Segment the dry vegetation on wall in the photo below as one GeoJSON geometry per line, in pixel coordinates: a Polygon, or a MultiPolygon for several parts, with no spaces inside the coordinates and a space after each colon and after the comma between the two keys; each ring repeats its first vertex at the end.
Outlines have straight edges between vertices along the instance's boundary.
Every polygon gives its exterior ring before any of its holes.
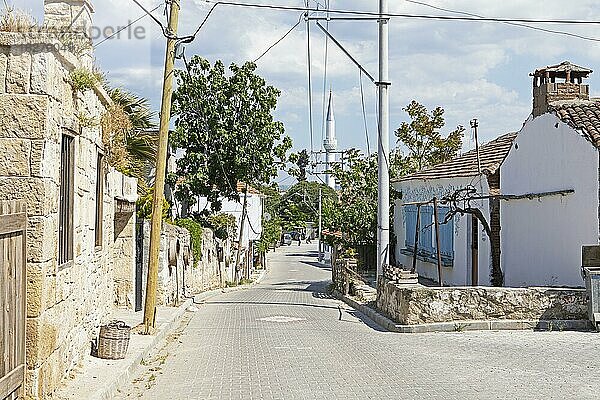
{"type": "Polygon", "coordinates": [[[4,7],[0,13],[0,31],[7,32],[21,32],[19,33],[32,32],[40,29],[36,20],[31,15],[24,11],[8,5],[6,0],[3,0],[4,7]]]}
{"type": "Polygon", "coordinates": [[[101,118],[102,138],[105,152],[106,162],[122,173],[128,174],[130,165],[129,154],[127,149],[126,138],[127,133],[133,128],[130,119],[121,106],[112,104],[107,110],[101,118]]]}

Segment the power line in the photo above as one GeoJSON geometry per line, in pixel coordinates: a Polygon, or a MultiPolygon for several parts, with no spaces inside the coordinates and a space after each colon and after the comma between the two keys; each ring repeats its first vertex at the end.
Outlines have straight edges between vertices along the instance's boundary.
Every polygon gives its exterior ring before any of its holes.
{"type": "Polygon", "coordinates": [[[165,25],[155,16],[145,7],[137,0],[132,0],[134,3],[144,11],[146,15],[150,16],[160,27],[162,31],[164,36],[169,39],[178,39],[176,35],[173,35],[165,25]]]}
{"type": "Polygon", "coordinates": [[[253,61],[255,63],[261,59],[264,56],[272,49],[276,46],[282,41],[300,24],[302,20],[303,14],[302,14],[299,19],[297,23],[293,26],[280,38],[270,46],[258,57],[253,61]]]}
{"type": "Polygon", "coordinates": [[[366,115],[365,102],[363,85],[362,76],[362,72],[359,68],[359,75],[360,91],[362,108],[363,118],[365,130],[366,143],[367,149],[367,154],[369,158],[370,156],[370,148],[369,137],[367,119],[366,115]]]}
{"type": "MultiPolygon", "coordinates": [[[[551,24],[586,25],[600,25],[600,21],[594,20],[554,19],[511,18],[488,17],[460,16],[427,15],[421,14],[392,13],[387,13],[382,16],[388,18],[428,19],[435,20],[458,21],[489,22],[513,22],[528,23],[551,24]]],[[[231,1],[219,1],[205,0],[207,3],[232,6],[288,11],[318,12],[322,12],[325,10],[303,7],[253,3],[243,3],[231,1]]],[[[375,12],[352,10],[330,9],[326,11],[332,14],[370,16],[375,17],[381,17],[381,13],[375,12]]]]}
{"type": "MultiPolygon", "coordinates": [[[[111,35],[108,36],[93,46],[95,48],[96,48],[100,45],[108,40],[112,39],[112,38],[130,27],[143,19],[149,15],[145,12],[144,14],[124,27],[118,30],[111,35]]],[[[159,4],[158,6],[151,10],[150,9],[150,13],[152,13],[158,9],[163,5],[159,4]]]]}
{"type": "MultiPolygon", "coordinates": [[[[561,31],[538,27],[521,23],[509,22],[504,22],[504,24],[515,26],[522,27],[529,29],[541,31],[546,33],[569,36],[585,40],[598,42],[600,39],[592,37],[586,36],[564,31],[561,31]]],[[[484,16],[472,13],[448,9],[430,4],[424,2],[413,0],[403,0],[407,2],[427,7],[441,11],[456,14],[469,16],[481,18],[485,18],[484,16]]]]}

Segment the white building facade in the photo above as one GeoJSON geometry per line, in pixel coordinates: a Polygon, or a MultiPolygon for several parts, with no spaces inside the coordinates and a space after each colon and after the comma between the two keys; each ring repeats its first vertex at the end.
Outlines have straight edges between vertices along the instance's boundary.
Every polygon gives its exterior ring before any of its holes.
{"type": "MultiPolygon", "coordinates": [[[[492,238],[470,214],[453,217],[452,239],[453,263],[446,262],[443,271],[444,283],[455,285],[491,285],[489,272],[496,263],[501,268],[503,286],[584,286],[581,271],[581,246],[598,244],[600,213],[600,159],[598,150],[600,146],[600,101],[589,98],[589,87],[582,82],[593,71],[566,62],[533,72],[533,113],[517,134],[505,135],[479,148],[483,174],[473,174],[473,160],[468,153],[449,162],[404,178],[393,186],[402,193],[402,200],[396,202],[395,232],[398,239],[396,253],[398,262],[410,268],[413,259],[414,239],[406,238],[409,233],[414,235],[415,225],[410,203],[428,201],[434,197],[441,198],[461,187],[473,186],[480,200],[471,202],[471,206],[481,210],[492,231],[492,238]],[[489,163],[488,156],[495,154],[495,162],[489,163]],[[478,276],[472,272],[477,266],[478,276]],[[500,251],[493,251],[495,244],[500,251]]],[[[420,275],[437,280],[437,260],[428,257],[431,247],[419,240],[417,271],[420,275]]],[[[421,234],[430,235],[421,223],[421,234]]]]}

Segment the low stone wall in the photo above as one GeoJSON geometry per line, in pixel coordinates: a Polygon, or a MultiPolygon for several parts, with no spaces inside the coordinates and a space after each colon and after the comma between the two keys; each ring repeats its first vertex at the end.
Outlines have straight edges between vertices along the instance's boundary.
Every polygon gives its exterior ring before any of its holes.
{"type": "Polygon", "coordinates": [[[475,320],[587,320],[587,295],[585,289],[539,288],[456,287],[431,288],[419,285],[399,285],[383,279],[378,286],[377,308],[388,317],[400,324],[408,325],[475,320]]]}
{"type": "MultiPolygon", "coordinates": [[[[217,243],[211,229],[203,228],[203,235],[201,257],[196,263],[194,261],[190,235],[186,229],[176,226],[164,223],[161,235],[161,247],[159,257],[159,261],[157,297],[157,304],[171,306],[188,296],[223,286],[225,277],[225,264],[220,262],[217,253],[217,243]],[[179,248],[175,263],[169,263],[169,252],[176,250],[178,242],[179,248]]],[[[142,298],[145,298],[145,278],[147,274],[150,237],[150,221],[146,219],[143,223],[143,271],[142,298]]]]}

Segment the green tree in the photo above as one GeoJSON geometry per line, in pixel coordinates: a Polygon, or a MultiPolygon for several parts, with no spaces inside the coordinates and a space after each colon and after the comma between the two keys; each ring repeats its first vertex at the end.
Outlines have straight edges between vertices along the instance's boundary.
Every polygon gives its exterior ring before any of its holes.
{"type": "Polygon", "coordinates": [[[264,195],[263,209],[262,230],[261,238],[258,244],[258,248],[260,252],[266,252],[270,246],[279,241],[283,230],[282,226],[282,222],[278,215],[281,198],[278,187],[274,182],[270,185],[262,185],[258,186],[258,190],[264,195]]]}
{"type": "Polygon", "coordinates": [[[221,208],[220,199],[240,200],[236,185],[239,181],[255,185],[268,183],[276,176],[279,168],[284,166],[287,152],[291,147],[291,139],[284,135],[283,123],[274,120],[272,113],[275,109],[280,92],[255,73],[256,65],[249,62],[241,66],[232,64],[227,74],[222,62],[218,60],[212,68],[208,61],[195,55],[188,65],[187,71],[176,71],[178,87],[173,96],[173,112],[176,128],[170,139],[172,146],[184,150],[184,156],[178,159],[176,177],[170,177],[171,183],[181,177],[174,193],[179,200],[187,200],[192,206],[197,196],[207,197],[215,212],[221,208]]]}
{"type": "Polygon", "coordinates": [[[288,173],[296,178],[300,182],[304,182],[307,180],[306,173],[306,169],[310,163],[310,157],[307,150],[305,149],[299,152],[291,154],[288,160],[296,165],[288,169],[288,173]]]}
{"type": "Polygon", "coordinates": [[[279,214],[283,222],[284,228],[289,230],[295,227],[304,226],[306,222],[318,223],[319,193],[320,189],[323,201],[332,198],[336,199],[337,195],[335,191],[326,185],[316,182],[302,181],[291,187],[282,197],[279,206],[279,214]]]}
{"type": "Polygon", "coordinates": [[[352,149],[346,152],[345,159],[349,168],[343,169],[337,164],[333,166],[332,171],[340,188],[339,198],[329,198],[324,203],[324,226],[328,229],[342,232],[344,236],[343,240],[346,245],[371,244],[376,243],[377,221],[377,190],[378,168],[376,155],[369,157],[363,155],[359,150],[352,149]]]}
{"type": "Polygon", "coordinates": [[[436,107],[430,114],[425,106],[414,100],[404,109],[411,118],[411,122],[403,122],[395,132],[397,143],[405,146],[409,150],[402,161],[404,165],[404,173],[412,173],[447,161],[455,157],[461,148],[464,130],[464,126],[458,126],[444,138],[439,131],[445,126],[444,108],[436,107]]]}

